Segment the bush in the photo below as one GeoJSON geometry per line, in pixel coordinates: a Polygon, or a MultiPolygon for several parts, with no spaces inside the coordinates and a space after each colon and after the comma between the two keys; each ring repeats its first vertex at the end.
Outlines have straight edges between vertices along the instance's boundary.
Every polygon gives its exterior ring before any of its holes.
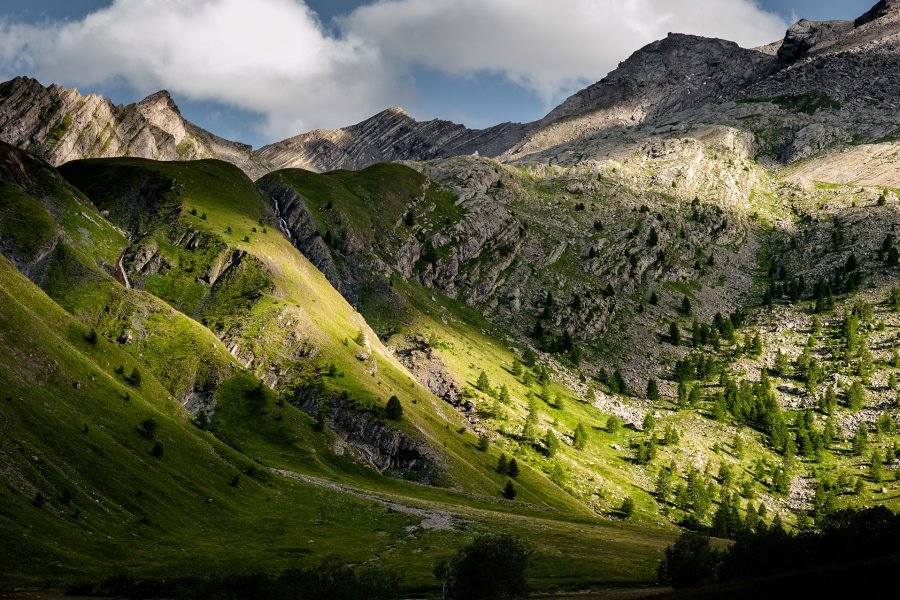
{"type": "Polygon", "coordinates": [[[666,549],[665,556],[658,569],[658,576],[661,582],[670,584],[676,587],[685,587],[709,582],[715,579],[720,561],[720,554],[710,547],[708,536],[693,532],[683,532],[674,544],[666,549]]]}
{"type": "Polygon", "coordinates": [[[151,453],[154,457],[159,458],[163,457],[164,450],[163,445],[158,441],[156,441],[151,449],[151,453]]]}
{"type": "Polygon", "coordinates": [[[135,367],[129,375],[125,377],[126,382],[130,384],[135,387],[140,387],[142,383],[142,377],[140,373],[136,367],[135,367]]]}
{"type": "Polygon", "coordinates": [[[398,397],[396,395],[392,395],[387,402],[385,409],[385,413],[387,418],[394,421],[401,421],[403,413],[403,408],[398,397]]]}
{"type": "Polygon", "coordinates": [[[434,572],[446,578],[445,588],[449,596],[458,600],[508,600],[525,597],[529,594],[525,575],[532,552],[530,546],[516,537],[509,535],[480,535],[470,544],[460,550],[448,564],[440,564],[434,572]]]}
{"type": "Polygon", "coordinates": [[[624,517],[627,519],[632,517],[634,513],[635,509],[635,502],[630,496],[625,498],[621,506],[620,510],[624,517]]]}
{"type": "Polygon", "coordinates": [[[149,440],[154,439],[156,432],[158,428],[158,424],[154,418],[151,417],[146,419],[140,423],[137,429],[140,434],[145,438],[149,440]]]}
{"type": "Polygon", "coordinates": [[[513,500],[517,495],[517,491],[512,481],[508,480],[502,492],[502,494],[505,498],[509,500],[513,500]]]}
{"type": "Polygon", "coordinates": [[[607,431],[612,434],[617,433],[621,429],[622,425],[622,421],[618,417],[614,415],[610,415],[607,419],[606,426],[607,431]]]}

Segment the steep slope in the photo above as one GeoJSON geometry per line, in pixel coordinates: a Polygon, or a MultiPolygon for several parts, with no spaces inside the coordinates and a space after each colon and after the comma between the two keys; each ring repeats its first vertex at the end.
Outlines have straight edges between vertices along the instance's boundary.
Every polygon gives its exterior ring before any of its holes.
{"type": "Polygon", "coordinates": [[[506,123],[482,130],[471,130],[462,125],[440,120],[418,122],[399,108],[391,108],[353,126],[335,130],[317,130],[260,148],[254,155],[277,168],[301,168],[313,171],[327,171],[339,169],[361,169],[376,163],[403,160],[426,160],[434,158],[477,153],[487,156],[497,156],[506,150],[521,137],[529,126],[515,123],[506,123]]]}
{"type": "Polygon", "coordinates": [[[258,185],[271,197],[292,240],[379,328],[379,334],[390,335],[391,327],[366,312],[380,305],[385,311],[398,302],[389,282],[397,275],[478,308],[489,319],[531,339],[544,350],[562,349],[576,365],[582,356],[595,372],[601,367],[610,372],[621,366],[634,390],[642,388],[662,357],[646,356],[648,319],[659,320],[660,331],[686,292],[703,315],[736,311],[748,293],[758,232],[750,213],[768,211],[766,203],[772,192],[771,180],[742,154],[741,138],[733,132],[697,140],[655,140],[618,162],[571,171],[509,168],[485,159],[456,158],[415,165],[422,175],[400,166],[377,165],[357,173],[337,172],[319,176],[304,171],[278,171],[260,180],[258,185]],[[651,293],[657,295],[659,307],[647,306],[651,293]],[[618,340],[617,344],[599,344],[601,339],[618,340]],[[370,205],[378,205],[377,222],[370,205]]]}
{"type": "Polygon", "coordinates": [[[777,70],[778,61],[772,56],[763,52],[741,48],[733,42],[679,34],[671,34],[666,38],[641,48],[604,79],[573,95],[538,122],[526,138],[507,153],[510,159],[521,158],[599,131],[620,128],[631,128],[649,122],[659,122],[675,113],[732,96],[739,90],[777,70]]]}
{"type": "Polygon", "coordinates": [[[65,89],[55,85],[44,87],[34,79],[19,77],[0,85],[0,141],[31,151],[53,165],[84,158],[127,156],[164,160],[180,160],[219,158],[235,164],[252,176],[260,176],[268,168],[251,154],[251,147],[222,139],[185,120],[167,92],[161,91],[133,104],[118,106],[96,95],[83,96],[74,89],[65,89]]]}
{"type": "MultiPolygon", "coordinates": [[[[412,378],[404,365],[317,270],[275,228],[275,217],[249,180],[235,168],[218,161],[159,163],[134,159],[77,161],[64,166],[61,171],[116,222],[133,232],[123,263],[133,284],[155,294],[208,327],[226,345],[241,365],[255,373],[278,393],[286,405],[291,404],[319,418],[340,436],[331,452],[352,456],[384,473],[450,487],[476,495],[496,498],[505,480],[492,469],[498,452],[475,452],[472,434],[467,432],[464,419],[412,378]],[[405,410],[402,422],[385,421],[385,403],[392,394],[398,396],[405,410]]],[[[584,512],[584,506],[537,471],[528,471],[520,499],[553,510],[584,512]]],[[[302,470],[304,458],[286,452],[273,443],[261,455],[285,467],[302,470]]]]}
{"type": "MultiPolygon", "coordinates": [[[[4,294],[0,378],[9,394],[2,423],[12,426],[0,448],[10,501],[0,515],[4,538],[22,541],[0,570],[0,585],[43,578],[51,585],[125,572],[141,576],[224,575],[257,571],[277,572],[295,564],[298,553],[311,559],[336,551],[346,561],[371,563],[372,553],[386,554],[375,562],[385,567],[403,562],[408,585],[430,588],[432,563],[468,538],[450,528],[459,523],[480,531],[511,531],[535,542],[542,559],[533,576],[540,586],[592,581],[598,563],[606,581],[646,580],[652,574],[657,550],[672,538],[667,530],[593,520],[581,503],[524,461],[516,481],[520,502],[501,501],[498,492],[508,476],[494,472],[499,450],[481,451],[456,416],[388,359],[379,359],[377,373],[357,372],[359,343],[342,340],[366,326],[341,329],[335,354],[325,330],[351,315],[334,291],[281,239],[245,244],[259,261],[278,260],[275,292],[285,308],[303,293],[302,311],[310,311],[306,341],[316,336],[307,367],[323,363],[322,375],[307,372],[322,388],[303,382],[304,396],[280,382],[273,394],[242,368],[212,333],[148,292],[118,284],[100,265],[123,266],[134,286],[151,287],[129,260],[128,243],[93,205],[46,165],[12,147],[4,146],[2,207],[12,197],[17,211],[30,198],[30,213],[16,213],[30,231],[55,233],[57,247],[33,265],[33,276],[65,311],[4,261],[0,273],[4,294]],[[384,477],[359,463],[391,468],[378,460],[391,455],[379,446],[368,456],[358,442],[402,442],[403,436],[425,440],[438,449],[448,488],[430,488],[384,477]],[[390,389],[403,397],[404,421],[388,426],[364,394],[381,394],[390,389]],[[111,234],[117,250],[94,253],[77,215],[111,234]],[[332,414],[318,408],[311,418],[293,407],[332,400],[332,414]],[[80,452],[81,441],[98,434],[117,443],[94,442],[89,453],[80,452]],[[180,500],[162,506],[160,489],[176,490],[180,500]],[[598,528],[616,549],[594,548],[598,528]],[[351,530],[357,532],[358,552],[347,550],[351,530]],[[152,433],[141,423],[151,415],[158,425],[152,433]],[[106,511],[95,515],[92,500],[100,498],[106,511]],[[98,544],[79,542],[82,535],[97,535],[98,544]],[[182,560],[185,550],[197,556],[187,565],[182,560]],[[45,207],[62,207],[54,217],[45,207]]],[[[113,160],[70,164],[65,171],[75,181],[81,176],[98,187],[85,186],[109,206],[111,218],[140,229],[146,236],[131,239],[134,246],[161,241],[174,225],[171,208],[183,201],[210,213],[193,221],[195,242],[227,222],[236,227],[263,208],[248,181],[234,168],[217,162],[167,163],[113,160]],[[182,182],[185,188],[173,194],[172,181],[182,182]]],[[[286,321],[272,323],[245,310],[240,300],[225,303],[249,325],[261,327],[253,336],[271,345],[271,353],[248,364],[269,377],[263,361],[283,354],[278,342],[286,321]]],[[[191,263],[192,278],[202,285],[206,244],[189,244],[189,253],[164,245],[162,255],[191,263]]],[[[172,260],[168,286],[157,280],[155,291],[190,310],[192,297],[172,260]]],[[[5,237],[4,252],[18,260],[31,255],[31,237],[5,237]]],[[[371,335],[371,354],[384,351],[371,335]]]]}
{"type": "Polygon", "coordinates": [[[867,153],[890,154],[899,125],[895,103],[900,81],[896,75],[896,42],[900,29],[900,12],[895,4],[887,3],[856,23],[848,21],[822,22],[800,21],[789,29],[783,41],[772,48],[745,50],[727,42],[673,34],[638,51],[602,81],[577,94],[553,111],[518,144],[502,157],[506,160],[571,165],[582,161],[608,158],[611,152],[635,146],[652,135],[696,136],[709,127],[727,126],[754,134],[756,157],[777,163],[790,163],[830,152],[859,148],[847,171],[858,170],[867,153]]]}
{"type": "MultiPolygon", "coordinates": [[[[278,572],[295,564],[298,548],[310,544],[309,553],[336,551],[351,557],[353,542],[380,547],[387,531],[394,540],[408,536],[403,528],[416,522],[399,513],[389,514],[378,504],[270,476],[247,458],[191,424],[164,386],[145,367],[143,358],[133,357],[118,344],[90,336],[90,329],[68,315],[0,256],[0,382],[3,388],[0,410],[0,470],[3,474],[0,517],[0,587],[42,580],[52,586],[126,573],[172,577],[240,570],[278,572]],[[143,373],[140,382],[125,382],[113,367],[143,373]]],[[[368,558],[368,551],[358,554],[356,561],[368,558]]]]}

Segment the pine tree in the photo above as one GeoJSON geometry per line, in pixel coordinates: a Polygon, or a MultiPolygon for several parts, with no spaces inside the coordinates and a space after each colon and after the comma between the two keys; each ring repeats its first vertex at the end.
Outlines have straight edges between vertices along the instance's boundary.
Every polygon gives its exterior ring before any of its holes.
{"type": "Polygon", "coordinates": [[[858,411],[863,408],[865,401],[865,392],[861,383],[859,380],[855,380],[848,391],[848,405],[851,411],[858,411]]]}
{"type": "Polygon", "coordinates": [[[671,491],[672,478],[672,474],[670,470],[666,468],[661,468],[657,477],[655,489],[655,493],[659,501],[664,503],[667,502],[671,491]]]}
{"type": "Polygon", "coordinates": [[[476,388],[482,392],[489,393],[491,388],[489,380],[486,373],[483,369],[479,375],[478,380],[477,378],[476,388]]]}
{"type": "Polygon", "coordinates": [[[644,431],[648,432],[652,432],[654,428],[656,423],[654,415],[650,412],[646,413],[642,423],[642,427],[644,431]]]}
{"type": "Polygon", "coordinates": [[[509,500],[513,500],[517,495],[517,491],[512,481],[508,480],[506,485],[502,493],[505,498],[509,500]]]}
{"type": "Polygon", "coordinates": [[[647,389],[646,393],[647,397],[650,401],[657,401],[659,398],[659,393],[657,380],[654,378],[649,378],[647,385],[647,389]]]}
{"type": "Polygon", "coordinates": [[[522,363],[517,357],[513,362],[511,371],[514,377],[519,377],[522,372],[522,363]]]}
{"type": "Polygon", "coordinates": [[[545,436],[544,442],[546,447],[548,456],[552,458],[556,455],[559,449],[560,444],[558,439],[552,430],[548,430],[545,436]]]}
{"type": "Polygon", "coordinates": [[[883,460],[880,451],[877,449],[872,452],[870,463],[870,476],[875,483],[881,483],[883,479],[883,460]]]}
{"type": "Polygon", "coordinates": [[[866,426],[864,423],[858,427],[851,440],[851,447],[854,454],[861,457],[865,451],[868,444],[868,438],[866,426]]]}
{"type": "Polygon", "coordinates": [[[828,386],[820,399],[819,407],[822,412],[827,415],[833,414],[837,406],[837,400],[835,391],[833,386],[828,386]]]}
{"type": "Polygon", "coordinates": [[[392,395],[387,402],[385,409],[385,414],[388,419],[398,421],[402,419],[403,412],[403,408],[398,397],[396,395],[392,395]]]}
{"type": "Polygon", "coordinates": [[[652,291],[649,298],[649,303],[654,306],[658,304],[658,296],[656,292],[652,291]]]}
{"type": "Polygon", "coordinates": [[[622,425],[622,421],[618,417],[614,415],[610,415],[607,419],[606,426],[607,431],[612,434],[616,433],[620,430],[622,425]]]}
{"type": "Polygon", "coordinates": [[[505,405],[509,405],[511,402],[511,400],[508,388],[504,383],[500,388],[499,397],[499,402],[505,405]]]}
{"type": "Polygon", "coordinates": [[[483,452],[485,452],[489,449],[490,445],[490,440],[486,433],[481,433],[479,436],[478,445],[478,449],[483,452]]]}
{"type": "Polygon", "coordinates": [[[523,364],[528,367],[532,367],[536,364],[537,357],[536,353],[530,348],[526,348],[523,354],[523,364]]]}
{"type": "Polygon", "coordinates": [[[126,377],[126,381],[130,384],[135,387],[140,387],[142,383],[142,378],[141,374],[136,367],[132,370],[131,374],[126,377]]]}
{"type": "Polygon", "coordinates": [[[692,313],[692,305],[689,298],[685,295],[683,298],[680,308],[681,314],[685,316],[690,316],[692,313]]]}
{"type": "Polygon", "coordinates": [[[573,435],[573,445],[576,449],[583,450],[586,446],[588,439],[588,435],[586,429],[582,423],[578,423],[578,424],[573,435]]]}
{"type": "Polygon", "coordinates": [[[620,510],[626,519],[630,518],[633,516],[635,509],[635,503],[633,499],[629,496],[624,499],[624,500],[621,506],[620,510]]]}
{"type": "Polygon", "coordinates": [[[669,332],[669,336],[670,340],[673,345],[678,346],[681,344],[681,332],[677,322],[674,321],[670,323],[669,332]]]}
{"type": "Polygon", "coordinates": [[[549,386],[549,382],[545,380],[542,384],[540,395],[540,398],[545,404],[550,405],[551,403],[551,394],[549,386]]]}
{"type": "Polygon", "coordinates": [[[507,473],[513,479],[517,478],[520,473],[520,470],[516,458],[511,458],[508,464],[508,468],[507,473]]]}
{"type": "Polygon", "coordinates": [[[617,368],[613,375],[613,380],[618,393],[627,396],[629,395],[629,392],[627,384],[620,370],[617,368]]]}
{"type": "Polygon", "coordinates": [[[496,469],[499,473],[503,474],[507,474],[509,461],[505,453],[499,457],[498,462],[496,469]]]}

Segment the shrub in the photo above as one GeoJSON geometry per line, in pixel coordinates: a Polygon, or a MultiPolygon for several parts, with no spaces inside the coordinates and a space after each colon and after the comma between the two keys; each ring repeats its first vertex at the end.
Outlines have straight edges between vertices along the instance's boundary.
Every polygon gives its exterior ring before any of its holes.
{"type": "Polygon", "coordinates": [[[709,546],[709,537],[690,531],[681,534],[674,544],[666,549],[664,558],[659,567],[658,574],[660,581],[678,587],[683,587],[702,584],[714,580],[720,561],[720,554],[709,546]]]}
{"type": "Polygon", "coordinates": [[[512,481],[508,480],[506,485],[502,493],[506,499],[513,500],[517,495],[517,491],[512,481]]]}
{"type": "Polygon", "coordinates": [[[137,429],[142,436],[147,439],[154,439],[156,432],[158,428],[158,424],[154,418],[150,417],[142,421],[139,425],[137,429]]]}
{"type": "Polygon", "coordinates": [[[154,457],[159,458],[163,457],[164,450],[163,445],[158,441],[156,441],[151,449],[151,453],[154,457]]]}
{"type": "Polygon", "coordinates": [[[610,415],[607,419],[606,426],[607,431],[612,434],[617,433],[621,429],[622,425],[622,421],[618,417],[614,415],[610,415]]]}
{"type": "Polygon", "coordinates": [[[403,408],[398,397],[396,395],[392,395],[387,402],[385,409],[385,413],[387,418],[394,421],[398,421],[402,419],[403,412],[403,408]]]}
{"type": "Polygon", "coordinates": [[[135,367],[129,375],[125,377],[126,382],[130,384],[135,387],[140,387],[142,383],[142,378],[141,374],[136,367],[135,367]]]}
{"type": "Polygon", "coordinates": [[[449,563],[436,568],[434,572],[443,574],[446,578],[446,587],[450,597],[460,600],[507,600],[526,597],[528,593],[526,573],[532,552],[530,546],[521,540],[511,535],[482,535],[475,538],[472,543],[461,549],[449,563]]]}

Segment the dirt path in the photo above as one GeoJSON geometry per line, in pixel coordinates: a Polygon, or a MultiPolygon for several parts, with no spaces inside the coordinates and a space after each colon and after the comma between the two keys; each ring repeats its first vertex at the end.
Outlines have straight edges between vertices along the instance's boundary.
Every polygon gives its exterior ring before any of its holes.
{"type": "Polygon", "coordinates": [[[358,497],[381,504],[391,510],[422,519],[418,527],[429,530],[449,530],[454,528],[457,524],[461,524],[469,521],[445,511],[412,507],[382,498],[365,491],[340,484],[324,479],[301,474],[283,469],[271,469],[274,473],[284,477],[358,497]]]}

